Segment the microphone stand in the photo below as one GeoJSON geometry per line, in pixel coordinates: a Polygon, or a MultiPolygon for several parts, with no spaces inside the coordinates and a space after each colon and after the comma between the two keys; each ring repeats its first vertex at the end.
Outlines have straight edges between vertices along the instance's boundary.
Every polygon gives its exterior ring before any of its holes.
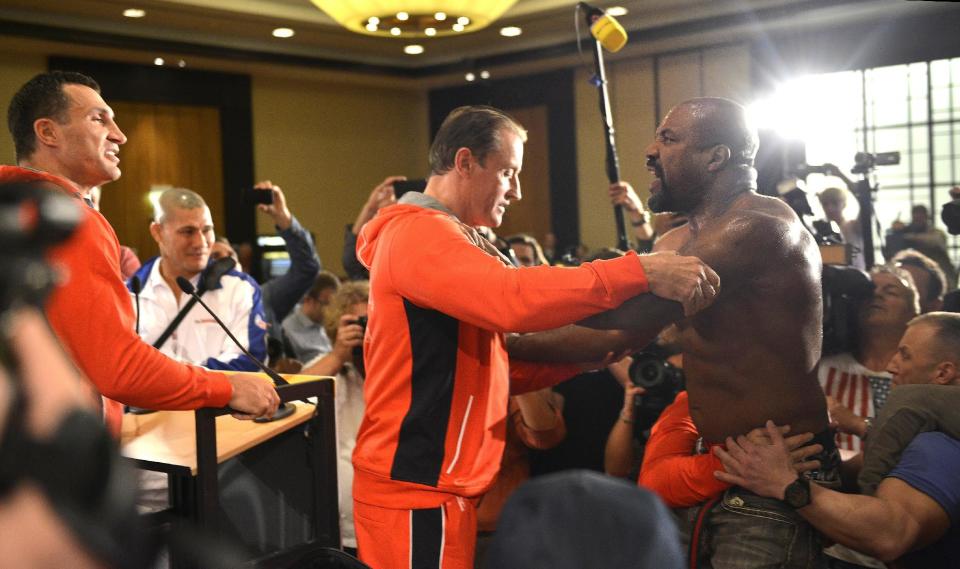
{"type": "MultiPolygon", "coordinates": [[[[592,82],[599,90],[599,105],[604,131],[604,137],[606,153],[606,172],[609,183],[613,184],[620,181],[619,162],[615,144],[613,121],[610,110],[609,97],[603,55],[602,46],[599,40],[594,39],[594,76],[592,82]]],[[[617,248],[626,251],[629,247],[627,232],[621,205],[615,205],[613,209],[617,233],[617,248]]],[[[586,14],[587,26],[591,26],[598,15],[599,10],[587,9],[586,14]]]]}
{"type": "MultiPolygon", "coordinates": [[[[277,388],[289,385],[287,381],[249,352],[215,313],[200,297],[193,285],[188,280],[182,277],[177,277],[176,281],[181,290],[197,301],[214,319],[238,348],[264,372],[272,381],[277,388]]],[[[283,403],[271,418],[261,417],[252,420],[257,423],[267,423],[288,417],[295,412],[295,407],[290,403],[283,403]]]]}

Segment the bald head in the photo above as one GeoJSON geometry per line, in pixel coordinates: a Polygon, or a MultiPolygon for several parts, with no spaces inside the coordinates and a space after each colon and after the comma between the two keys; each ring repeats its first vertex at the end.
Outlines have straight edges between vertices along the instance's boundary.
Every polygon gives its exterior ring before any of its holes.
{"type": "Polygon", "coordinates": [[[696,130],[697,142],[701,148],[716,145],[724,145],[731,149],[731,163],[752,166],[759,144],[757,130],[749,119],[745,108],[740,104],[728,99],[712,97],[689,99],[678,105],[672,112],[682,109],[690,113],[693,125],[696,130]]]}
{"type": "Polygon", "coordinates": [[[162,224],[175,210],[191,210],[201,208],[205,208],[207,204],[199,194],[190,190],[182,188],[173,188],[163,192],[158,200],[154,216],[156,223],[162,224]]]}

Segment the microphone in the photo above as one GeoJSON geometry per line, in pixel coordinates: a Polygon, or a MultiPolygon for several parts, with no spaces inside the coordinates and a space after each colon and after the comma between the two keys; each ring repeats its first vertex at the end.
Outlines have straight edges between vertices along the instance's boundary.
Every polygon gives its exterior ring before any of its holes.
{"type": "Polygon", "coordinates": [[[289,383],[273,370],[268,367],[255,357],[242,345],[221,320],[205,303],[196,292],[195,288],[190,281],[181,276],[177,276],[176,282],[181,290],[195,299],[215,320],[240,350],[258,366],[265,374],[269,376],[276,386],[288,385],[289,383]]]}
{"type": "Polygon", "coordinates": [[[130,285],[131,290],[135,296],[136,314],[136,322],[135,331],[138,336],[139,334],[140,315],[139,296],[142,289],[142,284],[140,279],[136,274],[131,278],[130,285]]]}
{"type": "Polygon", "coordinates": [[[587,22],[590,27],[591,35],[608,51],[615,54],[627,44],[627,33],[620,23],[600,9],[592,6],[584,2],[579,2],[577,6],[585,11],[587,22]]]}
{"type": "Polygon", "coordinates": [[[201,283],[200,287],[201,291],[207,291],[212,290],[220,286],[221,278],[236,267],[236,262],[233,258],[228,256],[217,260],[209,264],[204,270],[201,277],[201,283]]]}

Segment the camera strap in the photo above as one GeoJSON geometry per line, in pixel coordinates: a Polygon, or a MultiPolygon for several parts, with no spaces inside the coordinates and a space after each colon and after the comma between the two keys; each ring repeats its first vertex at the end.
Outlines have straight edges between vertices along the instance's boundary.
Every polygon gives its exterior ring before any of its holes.
{"type": "MultiPolygon", "coordinates": [[[[235,267],[236,263],[232,257],[224,257],[209,264],[202,273],[197,290],[197,296],[202,296],[206,291],[220,288],[220,281],[223,276],[235,267]]],[[[153,347],[159,350],[178,327],[189,312],[197,303],[197,297],[191,297],[153,344],[153,347]]]]}

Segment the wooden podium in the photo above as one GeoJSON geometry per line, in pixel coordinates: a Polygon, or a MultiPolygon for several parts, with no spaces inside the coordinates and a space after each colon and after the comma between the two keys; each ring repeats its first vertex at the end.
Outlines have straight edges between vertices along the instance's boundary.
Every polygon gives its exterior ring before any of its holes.
{"type": "MultiPolygon", "coordinates": [[[[271,445],[301,445],[307,459],[268,466],[269,471],[281,469],[283,479],[311,488],[312,508],[311,532],[303,538],[305,542],[336,548],[340,547],[337,480],[334,393],[334,377],[286,375],[290,385],[277,387],[282,402],[293,402],[297,409],[290,417],[267,423],[235,420],[225,409],[206,408],[195,411],[164,411],[143,415],[126,415],[123,422],[121,453],[142,469],[169,474],[170,513],[175,517],[190,520],[213,532],[220,532],[225,513],[221,501],[221,466],[233,459],[240,460],[246,454],[269,454],[271,445]],[[315,397],[316,405],[299,401],[315,397]]],[[[281,490],[279,500],[289,499],[281,490]]]]}

